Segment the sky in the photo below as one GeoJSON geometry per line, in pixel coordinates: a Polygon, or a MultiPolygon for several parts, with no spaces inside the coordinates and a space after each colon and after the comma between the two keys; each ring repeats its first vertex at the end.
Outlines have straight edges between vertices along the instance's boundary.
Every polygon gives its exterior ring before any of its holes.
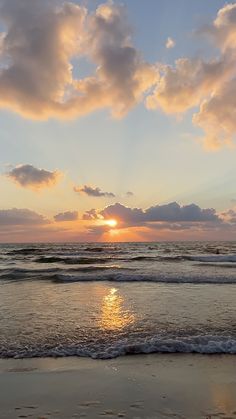
{"type": "Polygon", "coordinates": [[[236,240],[236,148],[236,3],[217,0],[147,0],[100,1],[94,0],[69,1],[53,0],[0,0],[0,189],[1,193],[0,216],[0,242],[144,241],[183,240],[236,240]]]}

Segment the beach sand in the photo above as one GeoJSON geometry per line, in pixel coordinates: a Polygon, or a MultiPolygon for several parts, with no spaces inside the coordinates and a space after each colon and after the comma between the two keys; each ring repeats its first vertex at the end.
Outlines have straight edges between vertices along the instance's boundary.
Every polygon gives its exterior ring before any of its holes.
{"type": "Polygon", "coordinates": [[[64,418],[131,418],[135,419],[144,418],[152,419],[161,418],[225,418],[236,418],[236,357],[229,355],[218,356],[184,355],[169,355],[126,356],[111,360],[93,360],[85,358],[40,359],[16,360],[0,360],[0,418],[34,418],[41,419],[64,418]]]}

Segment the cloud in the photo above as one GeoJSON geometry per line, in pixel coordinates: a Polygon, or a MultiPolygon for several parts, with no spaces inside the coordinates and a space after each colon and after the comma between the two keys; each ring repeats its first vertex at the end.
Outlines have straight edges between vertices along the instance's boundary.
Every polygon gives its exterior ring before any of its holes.
{"type": "Polygon", "coordinates": [[[199,112],[194,115],[193,122],[205,131],[205,136],[204,138],[207,148],[219,149],[223,145],[232,145],[236,132],[236,101],[235,97],[236,91],[236,9],[236,3],[227,4],[218,11],[217,17],[212,24],[202,30],[211,37],[216,45],[222,52],[222,59],[224,59],[229,71],[225,80],[222,80],[217,89],[211,92],[211,95],[202,101],[199,112]]]}
{"type": "Polygon", "coordinates": [[[127,207],[117,202],[100,210],[93,209],[86,212],[80,220],[76,211],[68,211],[55,215],[54,219],[56,223],[51,221],[44,216],[29,209],[20,209],[16,208],[0,210],[0,241],[4,242],[11,241],[59,241],[87,241],[92,241],[108,239],[121,241],[140,240],[153,240],[208,239],[234,239],[236,230],[236,213],[233,208],[219,214],[212,208],[205,209],[193,204],[181,206],[175,202],[164,205],[156,205],[146,209],[127,207]],[[113,227],[106,220],[116,219],[118,225],[113,227]],[[69,223],[60,223],[60,221],[73,221],[78,219],[76,227],[69,223]]]}
{"type": "Polygon", "coordinates": [[[221,216],[224,221],[231,224],[236,224],[236,211],[234,209],[230,209],[227,211],[222,213],[221,216]]]}
{"type": "MultiPolygon", "coordinates": [[[[144,102],[148,109],[160,109],[168,114],[182,114],[194,108],[193,123],[204,132],[202,140],[206,148],[215,149],[232,144],[236,133],[236,104],[235,99],[236,85],[236,3],[227,4],[219,10],[215,19],[198,32],[212,41],[218,50],[215,57],[208,60],[201,58],[179,58],[173,66],[162,63],[150,64],[144,60],[141,53],[134,46],[131,39],[132,31],[128,23],[125,7],[112,1],[99,5],[95,11],[90,13],[87,8],[73,2],[58,0],[54,2],[47,0],[0,0],[0,16],[2,31],[0,35],[0,107],[16,112],[25,117],[36,119],[47,119],[52,117],[62,119],[75,118],[103,108],[109,109],[113,117],[121,118],[139,103],[144,102]],[[85,58],[94,64],[95,70],[82,79],[75,71],[73,61],[85,58]]],[[[167,48],[173,47],[175,41],[169,37],[166,43],[167,48]]]]}
{"type": "Polygon", "coordinates": [[[96,209],[92,209],[87,211],[83,214],[83,220],[96,220],[100,218],[101,218],[103,217],[99,216],[98,211],[97,213],[96,209]]]}
{"type": "Polygon", "coordinates": [[[208,99],[204,100],[201,104],[199,112],[193,115],[193,122],[198,126],[202,128],[205,132],[204,142],[207,149],[218,149],[225,145],[232,146],[236,131],[236,80],[232,80],[226,83],[213,95],[208,99]]]}
{"type": "Polygon", "coordinates": [[[59,180],[61,174],[59,171],[55,171],[51,172],[44,169],[40,169],[28,164],[23,165],[19,165],[9,171],[6,175],[8,178],[12,180],[18,185],[25,188],[30,188],[36,190],[42,189],[42,188],[54,186],[59,180]]]}
{"type": "Polygon", "coordinates": [[[84,215],[84,219],[90,220],[103,219],[113,219],[117,220],[119,228],[130,226],[146,225],[152,223],[205,223],[209,222],[220,223],[221,220],[214,209],[210,208],[206,209],[201,209],[198,205],[194,204],[180,206],[178,203],[175,202],[164,205],[157,205],[144,210],[140,208],[130,208],[118,203],[108,206],[100,211],[93,210],[87,211],[84,215]]]}
{"type": "Polygon", "coordinates": [[[200,59],[193,59],[183,58],[176,60],[175,67],[167,65],[159,65],[161,77],[153,94],[148,96],[146,102],[148,109],[154,109],[159,108],[168,114],[181,113],[185,112],[189,109],[200,104],[201,100],[209,94],[228,78],[229,73],[232,73],[233,67],[233,63],[228,64],[228,60],[224,58],[216,59],[206,62],[200,59]]]}
{"type": "Polygon", "coordinates": [[[103,210],[100,213],[104,219],[111,219],[115,218],[118,222],[122,224],[123,223],[131,225],[132,224],[136,224],[143,223],[144,221],[144,213],[142,209],[134,208],[130,208],[123,205],[119,203],[116,203],[116,204],[108,206],[103,210]]]}
{"type": "Polygon", "coordinates": [[[145,211],[145,217],[150,221],[160,221],[183,222],[197,222],[220,221],[216,213],[215,209],[210,208],[208,209],[202,209],[196,204],[185,205],[181,207],[178,203],[175,202],[164,205],[158,205],[151,207],[145,211]]]}
{"type": "Polygon", "coordinates": [[[236,90],[236,84],[235,80],[236,74],[236,32],[235,28],[236,22],[236,4],[228,4],[219,10],[216,18],[211,24],[204,27],[199,33],[211,39],[220,52],[218,57],[207,61],[200,58],[196,59],[182,58],[177,60],[174,66],[170,66],[159,64],[160,75],[160,79],[156,86],[154,93],[149,95],[146,100],[146,104],[147,108],[152,109],[160,108],[167,113],[183,113],[192,108],[200,107],[193,117],[193,123],[202,129],[206,133],[202,139],[206,149],[216,150],[223,146],[232,144],[236,131],[236,120],[235,116],[236,108],[235,94],[236,90]]]}
{"type": "Polygon", "coordinates": [[[50,221],[48,220],[43,216],[35,212],[28,209],[23,209],[11,208],[13,209],[0,210],[0,225],[3,226],[25,226],[30,225],[28,226],[37,225],[42,225],[50,223],[50,221]]]}
{"type": "Polygon", "coordinates": [[[83,193],[91,197],[101,197],[114,198],[115,196],[115,194],[111,192],[104,192],[98,187],[94,187],[86,185],[82,186],[84,187],[74,187],[74,191],[79,193],[83,193]]]}
{"type": "Polygon", "coordinates": [[[165,45],[167,49],[171,49],[175,47],[176,43],[175,40],[170,37],[168,37],[166,41],[166,44],[165,45]]]}
{"type": "Polygon", "coordinates": [[[90,18],[88,24],[88,46],[92,59],[97,66],[97,71],[96,78],[90,77],[78,83],[78,87],[87,97],[96,98],[96,102],[99,100],[102,106],[110,107],[113,115],[119,117],[127,113],[130,109],[141,101],[145,92],[154,85],[157,79],[158,75],[155,67],[143,61],[141,55],[133,46],[131,40],[131,31],[127,21],[125,8],[110,1],[109,3],[101,4],[90,18]]]}
{"type": "Polygon", "coordinates": [[[108,206],[101,210],[92,210],[85,213],[83,219],[91,222],[87,226],[87,231],[92,235],[99,240],[132,241],[175,240],[217,240],[222,239],[226,240],[233,239],[235,234],[236,218],[235,212],[230,212],[224,215],[217,213],[215,209],[211,208],[201,208],[195,204],[184,205],[182,206],[175,202],[162,205],[157,205],[144,209],[127,207],[119,203],[108,206]],[[117,220],[117,226],[109,225],[108,220],[117,220]]]}
{"type": "Polygon", "coordinates": [[[134,196],[134,193],[131,191],[127,191],[126,193],[126,197],[130,197],[134,196]]]}
{"type": "Polygon", "coordinates": [[[212,24],[205,26],[202,31],[211,36],[212,39],[216,45],[220,47],[222,51],[226,51],[230,49],[236,49],[236,26],[235,28],[236,20],[236,3],[230,3],[224,5],[218,12],[216,17],[212,24]]]}
{"type": "Polygon", "coordinates": [[[0,7],[0,19],[5,31],[1,33],[0,64],[0,107],[9,109],[26,117],[37,119],[46,119],[50,117],[65,118],[77,117],[102,108],[109,108],[114,116],[120,117],[141,101],[144,93],[155,83],[157,75],[154,67],[143,60],[140,53],[133,47],[131,40],[131,31],[128,24],[124,7],[115,4],[111,1],[100,5],[94,13],[90,14],[86,8],[72,2],[37,0],[1,0],[0,7]],[[73,59],[85,57],[94,63],[96,70],[93,74],[81,79],[75,77],[73,71],[73,59]]]}
{"type": "Polygon", "coordinates": [[[67,211],[65,212],[56,214],[54,217],[54,219],[56,222],[73,221],[77,220],[78,218],[78,212],[76,211],[67,211]]]}

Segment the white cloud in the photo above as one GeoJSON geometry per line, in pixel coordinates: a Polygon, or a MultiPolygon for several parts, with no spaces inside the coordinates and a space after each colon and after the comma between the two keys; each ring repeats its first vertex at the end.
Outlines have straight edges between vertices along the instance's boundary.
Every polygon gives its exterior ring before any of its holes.
{"type": "Polygon", "coordinates": [[[165,45],[167,49],[171,49],[175,47],[176,43],[174,39],[170,37],[168,37],[166,41],[166,44],[165,45]]]}

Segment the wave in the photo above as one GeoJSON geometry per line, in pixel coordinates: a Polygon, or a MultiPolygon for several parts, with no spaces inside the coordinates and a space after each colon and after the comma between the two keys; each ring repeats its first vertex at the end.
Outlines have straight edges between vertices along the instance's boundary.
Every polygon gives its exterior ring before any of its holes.
{"type": "Polygon", "coordinates": [[[165,256],[159,255],[155,256],[136,256],[124,259],[122,260],[131,261],[147,261],[168,262],[174,262],[172,263],[179,262],[189,261],[206,262],[213,262],[218,263],[227,262],[236,263],[236,255],[211,255],[213,256],[205,255],[201,256],[199,255],[195,255],[197,256],[184,254],[183,255],[165,256]]]}
{"type": "Polygon", "coordinates": [[[211,267],[221,269],[235,269],[236,267],[234,261],[233,263],[227,262],[218,263],[210,262],[204,262],[206,263],[198,262],[200,263],[196,263],[192,266],[202,267],[206,267],[204,266],[211,267]]]}
{"type": "Polygon", "coordinates": [[[13,255],[25,255],[25,256],[37,253],[39,254],[43,253],[48,250],[44,248],[22,248],[18,249],[14,249],[10,251],[9,250],[6,254],[10,256],[13,255]]]}
{"type": "Polygon", "coordinates": [[[51,279],[51,275],[58,271],[56,268],[47,269],[47,270],[28,269],[20,268],[13,268],[11,269],[4,269],[0,271],[0,280],[9,280],[13,281],[31,279],[51,279]]]}
{"type": "Polygon", "coordinates": [[[68,265],[81,265],[104,264],[110,262],[122,262],[129,263],[136,262],[169,263],[194,262],[198,262],[203,264],[212,263],[219,265],[225,263],[236,263],[236,254],[216,255],[189,255],[185,254],[175,255],[134,255],[124,254],[124,256],[118,254],[121,252],[118,249],[116,254],[108,253],[106,256],[106,248],[87,248],[83,250],[81,249],[80,253],[84,251],[94,253],[94,255],[88,256],[84,255],[69,255],[57,253],[53,255],[45,256],[45,249],[31,248],[25,249],[14,250],[8,253],[8,255],[35,256],[31,261],[41,264],[54,264],[58,263],[68,265]],[[96,252],[100,253],[104,252],[103,257],[96,256],[96,252]]]}
{"type": "Polygon", "coordinates": [[[108,359],[128,355],[159,353],[171,354],[176,353],[181,353],[185,354],[189,353],[208,354],[236,354],[236,339],[229,336],[219,336],[206,335],[202,336],[180,337],[174,338],[160,337],[143,340],[138,340],[135,342],[121,341],[102,344],[77,344],[65,345],[59,344],[51,347],[43,346],[31,347],[29,345],[12,349],[4,348],[0,348],[0,358],[24,358],[47,357],[67,357],[71,356],[88,357],[95,359],[108,359]]]}
{"type": "Polygon", "coordinates": [[[236,263],[236,256],[235,254],[231,255],[211,255],[213,256],[205,255],[202,256],[198,255],[194,256],[188,255],[184,254],[186,255],[164,256],[159,255],[155,256],[138,256],[132,257],[129,259],[125,259],[128,261],[139,261],[148,260],[153,261],[155,260],[161,262],[173,262],[192,261],[203,262],[207,263],[209,262],[220,263],[225,262],[236,263]]]}
{"type": "Polygon", "coordinates": [[[53,282],[63,283],[76,282],[93,282],[91,281],[100,282],[104,281],[113,282],[151,282],[155,283],[176,284],[236,284],[236,278],[222,276],[217,278],[215,276],[211,277],[203,277],[198,276],[194,277],[184,276],[179,277],[177,276],[161,276],[146,274],[130,274],[125,268],[123,273],[112,273],[108,272],[101,275],[97,272],[96,275],[75,275],[59,273],[55,274],[52,278],[53,282]]]}
{"type": "Polygon", "coordinates": [[[155,256],[136,256],[129,258],[128,258],[124,260],[131,261],[137,261],[150,260],[154,261],[152,260],[158,260],[159,257],[155,256]]]}
{"type": "MultiPolygon", "coordinates": [[[[74,267],[64,270],[56,268],[38,269],[30,269],[18,268],[4,269],[0,270],[0,280],[12,280],[12,281],[33,279],[42,280],[51,280],[54,282],[75,282],[84,281],[88,280],[93,281],[97,280],[97,276],[87,277],[81,274],[93,274],[101,272],[115,272],[124,270],[125,271],[133,271],[133,268],[123,268],[118,265],[103,265],[101,266],[85,266],[78,268],[74,267]]],[[[106,276],[102,277],[100,275],[99,280],[106,280],[106,276]]]]}
{"type": "Polygon", "coordinates": [[[203,256],[193,256],[189,257],[189,260],[201,262],[213,262],[217,263],[226,262],[236,263],[236,255],[234,254],[232,255],[221,255],[203,256]]]}
{"type": "Polygon", "coordinates": [[[95,263],[97,264],[102,263],[106,263],[111,259],[109,258],[100,258],[70,257],[50,256],[45,256],[34,259],[34,262],[41,263],[49,264],[50,263],[62,263],[70,265],[77,264],[91,264],[95,263]]]}
{"type": "Polygon", "coordinates": [[[122,250],[119,247],[115,246],[105,246],[103,247],[87,247],[83,249],[82,250],[86,252],[92,252],[96,253],[105,252],[118,252],[122,250]]]}
{"type": "Polygon", "coordinates": [[[63,270],[57,268],[37,269],[23,269],[19,268],[5,269],[0,271],[0,281],[10,281],[45,280],[59,283],[84,282],[100,282],[104,281],[113,282],[146,282],[170,284],[236,284],[236,279],[232,276],[197,276],[193,276],[185,275],[185,276],[153,274],[143,273],[137,273],[135,268],[129,267],[124,268],[118,265],[103,265],[101,266],[86,266],[79,268],[74,267],[63,270]]]}
{"type": "Polygon", "coordinates": [[[235,254],[231,255],[210,255],[212,256],[206,255],[195,255],[197,256],[192,255],[188,255],[184,254],[186,255],[168,256],[157,256],[156,259],[160,261],[167,262],[174,262],[189,261],[193,261],[205,263],[209,263],[213,262],[218,264],[224,262],[236,263],[236,256],[235,254]]]}

